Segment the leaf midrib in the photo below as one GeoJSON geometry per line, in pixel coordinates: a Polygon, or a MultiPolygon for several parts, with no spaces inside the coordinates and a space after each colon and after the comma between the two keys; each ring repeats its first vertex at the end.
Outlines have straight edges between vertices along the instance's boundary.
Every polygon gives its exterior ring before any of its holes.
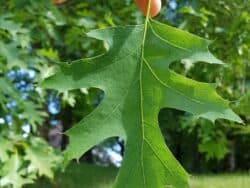
{"type": "MultiPolygon", "coordinates": [[[[141,160],[142,175],[143,183],[143,187],[147,186],[146,185],[145,175],[144,170],[144,162],[143,158],[144,150],[144,142],[148,145],[153,152],[154,154],[162,164],[162,165],[168,169],[171,174],[171,171],[166,165],[160,158],[157,153],[153,148],[153,147],[147,139],[146,137],[145,139],[144,126],[144,114],[143,95],[143,81],[142,77],[143,71],[143,66],[145,62],[147,68],[148,68],[155,79],[162,85],[166,87],[166,85],[163,83],[162,82],[154,72],[151,67],[146,61],[144,55],[144,50],[147,33],[149,20],[149,18],[147,15],[144,28],[143,39],[141,47],[140,66],[139,75],[140,101],[140,112],[141,116],[140,118],[141,122],[140,122],[142,138],[141,136],[141,140],[141,160]]],[[[170,88],[171,87],[167,86],[168,87],[170,88]]],[[[184,50],[186,49],[181,49],[184,50]]]]}
{"type": "Polygon", "coordinates": [[[143,97],[143,90],[142,73],[144,61],[144,49],[146,38],[148,27],[149,18],[149,14],[150,8],[151,0],[149,0],[149,2],[147,10],[147,15],[145,21],[144,27],[143,38],[141,48],[140,65],[139,81],[140,95],[140,109],[141,119],[140,117],[141,123],[140,121],[141,127],[142,140],[141,143],[141,165],[142,171],[143,187],[145,187],[146,183],[144,169],[143,157],[144,145],[145,136],[144,133],[144,124],[143,126],[144,118],[144,114],[143,97]]]}

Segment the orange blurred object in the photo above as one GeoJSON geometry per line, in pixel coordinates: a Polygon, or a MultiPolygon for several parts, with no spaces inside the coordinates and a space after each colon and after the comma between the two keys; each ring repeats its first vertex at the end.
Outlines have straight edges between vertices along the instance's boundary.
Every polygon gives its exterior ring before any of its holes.
{"type": "MultiPolygon", "coordinates": [[[[150,17],[154,17],[155,16],[160,12],[161,8],[161,0],[151,0],[150,11],[150,17]]],[[[145,16],[146,16],[147,12],[147,11],[149,0],[134,0],[134,1],[145,16]]]]}
{"type": "Polygon", "coordinates": [[[64,3],[66,0],[53,0],[53,3],[57,5],[64,3]]]}

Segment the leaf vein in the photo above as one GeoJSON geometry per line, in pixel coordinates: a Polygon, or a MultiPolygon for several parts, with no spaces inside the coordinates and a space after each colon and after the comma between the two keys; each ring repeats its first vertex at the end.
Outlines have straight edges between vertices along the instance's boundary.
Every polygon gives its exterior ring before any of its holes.
{"type": "Polygon", "coordinates": [[[178,94],[179,95],[185,98],[186,98],[191,101],[195,103],[201,104],[205,104],[204,103],[195,99],[192,99],[192,98],[185,95],[183,93],[172,87],[171,87],[163,82],[156,74],[152,68],[149,64],[145,58],[144,60],[148,68],[152,74],[155,79],[162,85],[167,88],[172,90],[178,94]]]}

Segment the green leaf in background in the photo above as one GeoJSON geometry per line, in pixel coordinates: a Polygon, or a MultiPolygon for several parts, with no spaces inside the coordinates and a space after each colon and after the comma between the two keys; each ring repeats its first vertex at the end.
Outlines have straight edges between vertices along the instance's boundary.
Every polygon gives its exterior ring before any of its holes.
{"type": "Polygon", "coordinates": [[[28,171],[37,173],[40,176],[46,176],[52,179],[54,177],[54,173],[53,170],[61,160],[62,159],[60,155],[59,156],[55,155],[53,149],[50,147],[48,147],[46,142],[41,139],[37,138],[33,140],[32,139],[32,144],[30,147],[26,147],[25,150],[26,154],[24,158],[25,160],[30,161],[30,165],[28,167],[28,171]]]}
{"type": "Polygon", "coordinates": [[[18,33],[22,33],[27,31],[23,28],[22,29],[22,24],[18,23],[16,23],[13,21],[9,19],[13,17],[13,14],[4,14],[6,15],[1,15],[0,18],[0,29],[7,30],[11,35],[11,36],[15,38],[18,34],[18,33]]]}
{"type": "Polygon", "coordinates": [[[13,139],[6,139],[0,136],[0,148],[1,146],[0,155],[0,187],[4,187],[12,185],[15,188],[21,188],[23,185],[33,183],[35,179],[40,176],[48,177],[52,179],[54,176],[54,172],[62,162],[62,156],[55,152],[52,147],[48,146],[45,140],[38,137],[34,137],[31,139],[19,137],[13,137],[13,139]]]}
{"type": "Polygon", "coordinates": [[[20,170],[22,164],[22,160],[18,154],[16,153],[14,153],[6,162],[2,168],[1,171],[4,175],[5,176],[0,179],[0,186],[3,187],[8,185],[12,185],[13,187],[14,188],[20,188],[24,185],[26,184],[33,183],[33,179],[32,176],[27,177],[23,177],[22,174],[22,172],[20,170]]]}
{"type": "Polygon", "coordinates": [[[212,159],[216,159],[221,160],[229,151],[227,147],[227,141],[224,135],[222,133],[218,136],[222,136],[212,139],[208,137],[208,138],[203,139],[199,145],[199,151],[202,153],[206,153],[206,160],[212,159]]]}
{"type": "Polygon", "coordinates": [[[2,137],[0,137],[0,149],[1,147],[0,152],[0,161],[4,162],[8,160],[9,158],[8,152],[12,147],[12,143],[8,140],[2,137]]]}
{"type": "Polygon", "coordinates": [[[27,101],[25,102],[23,102],[22,105],[23,108],[21,109],[23,110],[22,114],[22,118],[25,119],[29,120],[29,121],[32,126],[33,131],[37,131],[37,126],[42,124],[44,120],[44,118],[48,116],[46,112],[40,111],[37,110],[42,109],[42,105],[40,104],[35,104],[31,102],[27,101]]]}
{"type": "Polygon", "coordinates": [[[21,56],[20,50],[17,48],[17,44],[15,43],[8,44],[4,44],[4,43],[0,41],[0,56],[4,57],[6,60],[7,67],[10,69],[16,66],[23,68],[25,68],[27,66],[25,62],[21,60],[20,56],[21,56]]]}
{"type": "MultiPolygon", "coordinates": [[[[1,104],[5,102],[6,102],[6,97],[4,95],[8,94],[14,96],[15,99],[16,97],[17,99],[18,95],[11,84],[11,82],[5,78],[0,78],[0,87],[1,85],[0,90],[1,93],[0,98],[0,102],[1,104]]],[[[2,105],[3,107],[4,109],[4,105],[2,105]]]]}
{"type": "MultiPolygon", "coordinates": [[[[6,100],[9,99],[4,96],[7,95],[11,95],[13,99],[17,101],[20,105],[20,109],[19,109],[22,114],[21,117],[23,119],[29,120],[29,122],[32,126],[34,132],[35,131],[37,130],[37,126],[42,124],[44,120],[44,117],[47,117],[47,113],[39,110],[42,109],[42,104],[41,104],[37,102],[36,103],[29,101],[25,101],[21,100],[20,93],[18,93],[16,89],[13,86],[10,81],[5,78],[0,78],[0,85],[3,87],[0,87],[0,92],[2,93],[0,96],[0,102],[1,104],[8,101],[6,100]]],[[[5,106],[3,105],[2,104],[2,108],[6,110],[7,110],[5,106]]]]}
{"type": "Polygon", "coordinates": [[[153,20],[147,20],[144,25],[109,28],[91,31],[87,35],[94,38],[105,41],[109,48],[107,53],[96,57],[77,61],[70,64],[61,64],[56,74],[48,78],[42,83],[43,87],[56,89],[63,92],[69,90],[80,88],[93,87],[102,89],[105,94],[105,98],[97,108],[89,115],[66,133],[70,138],[70,142],[65,154],[68,159],[78,158],[93,146],[105,139],[110,137],[119,136],[126,140],[124,161],[115,183],[115,187],[148,188],[160,188],[170,185],[177,188],[189,187],[187,174],[171,153],[165,143],[158,124],[158,113],[163,108],[171,108],[186,111],[196,116],[208,119],[214,122],[218,118],[241,122],[240,118],[228,107],[228,102],[220,97],[216,92],[216,85],[198,82],[184,77],[169,69],[169,65],[173,62],[185,59],[194,62],[200,61],[208,63],[222,64],[222,62],[215,58],[208,50],[209,41],[153,20]]]}
{"type": "Polygon", "coordinates": [[[235,110],[238,114],[243,114],[241,115],[246,114],[249,118],[250,116],[250,92],[247,93],[241,97],[241,99],[236,102],[234,106],[235,110]]]}

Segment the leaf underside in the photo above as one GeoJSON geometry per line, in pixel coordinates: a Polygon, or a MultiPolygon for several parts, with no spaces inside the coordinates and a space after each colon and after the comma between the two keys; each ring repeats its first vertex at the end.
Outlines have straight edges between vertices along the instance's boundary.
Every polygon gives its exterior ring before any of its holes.
{"type": "Polygon", "coordinates": [[[114,187],[119,188],[127,187],[134,188],[162,188],[168,185],[178,188],[188,187],[188,175],[174,157],[166,146],[158,124],[158,114],[161,108],[172,108],[188,112],[198,117],[202,117],[214,121],[218,118],[241,122],[241,120],[228,106],[228,102],[220,97],[216,92],[215,84],[203,83],[189,79],[170,70],[169,66],[172,62],[185,59],[195,62],[200,61],[213,64],[223,64],[220,60],[216,59],[208,50],[209,41],[150,19],[146,25],[141,25],[101,29],[91,31],[86,35],[104,41],[109,47],[108,53],[92,58],[79,60],[70,64],[61,64],[56,74],[48,78],[42,83],[42,87],[51,88],[61,91],[90,87],[100,88],[105,94],[105,98],[95,110],[66,133],[70,137],[70,142],[65,154],[68,159],[78,158],[90,148],[107,138],[117,136],[121,137],[126,140],[124,161],[115,182],[114,187]]]}

